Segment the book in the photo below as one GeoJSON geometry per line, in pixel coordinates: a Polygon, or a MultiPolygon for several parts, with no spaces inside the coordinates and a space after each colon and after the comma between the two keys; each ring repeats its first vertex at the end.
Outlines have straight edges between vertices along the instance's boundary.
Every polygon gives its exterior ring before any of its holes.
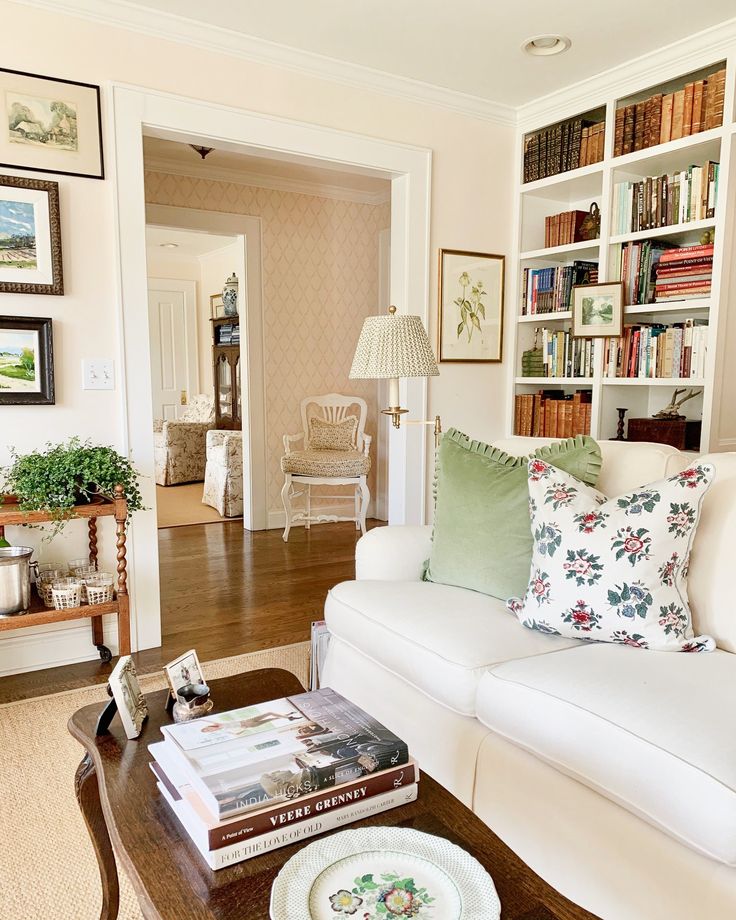
{"type": "Polygon", "coordinates": [[[266,803],[275,804],[359,778],[363,775],[407,763],[409,752],[405,743],[363,710],[328,687],[318,690],[200,718],[191,722],[162,726],[165,743],[214,817],[219,818],[255,810],[266,803]]]}
{"type": "Polygon", "coordinates": [[[324,620],[312,621],[311,628],[310,657],[310,679],[309,690],[316,690],[320,688],[323,669],[330,641],[331,634],[324,620]]]}

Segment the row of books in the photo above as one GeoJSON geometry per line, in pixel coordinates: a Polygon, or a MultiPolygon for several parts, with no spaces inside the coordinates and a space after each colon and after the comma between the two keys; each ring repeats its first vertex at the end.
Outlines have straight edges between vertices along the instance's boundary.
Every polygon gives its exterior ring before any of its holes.
{"type": "Polygon", "coordinates": [[[164,740],[148,746],[153,758],[151,765],[160,793],[211,869],[218,869],[415,800],[420,776],[405,743],[372,717],[329,688],[322,689],[163,727],[164,740]]]}
{"type": "Polygon", "coordinates": [[[613,234],[622,234],[711,218],[715,217],[719,177],[719,164],[709,160],[702,166],[691,166],[683,170],[659,176],[647,177],[637,182],[625,181],[614,185],[612,228],[613,234]]]}
{"type": "Polygon", "coordinates": [[[573,286],[598,283],[598,262],[576,260],[571,265],[550,267],[538,269],[524,268],[521,290],[521,315],[546,314],[571,310],[573,286]]]}
{"type": "Polygon", "coordinates": [[[226,323],[219,326],[217,332],[217,343],[220,345],[231,345],[239,344],[240,340],[240,325],[238,324],[226,323]]]}
{"type": "Polygon", "coordinates": [[[626,326],[622,338],[606,338],[603,359],[603,375],[610,378],[679,378],[700,379],[704,378],[708,339],[708,321],[690,318],[670,326],[659,324],[626,326]]]}
{"type": "Polygon", "coordinates": [[[514,433],[521,436],[532,437],[554,437],[567,438],[590,433],[591,423],[591,391],[579,390],[572,396],[553,391],[540,390],[537,394],[517,394],[515,398],[514,433]]]}
{"type": "Polygon", "coordinates": [[[639,103],[622,106],[616,110],[614,133],[614,157],[695,134],[721,126],[723,118],[726,68],[709,75],[707,79],[689,82],[680,90],[667,94],[657,93],[639,103]]]}
{"type": "Polygon", "coordinates": [[[589,238],[581,234],[582,224],[589,215],[588,211],[575,210],[563,212],[545,217],[545,247],[560,246],[582,241],[589,238]]]}
{"type": "Polygon", "coordinates": [[[695,246],[668,249],[663,252],[654,267],[654,301],[659,302],[707,297],[711,294],[714,244],[709,243],[695,246]]]}
{"type": "Polygon", "coordinates": [[[583,166],[598,162],[603,159],[604,135],[605,122],[596,122],[578,117],[557,124],[525,137],[523,172],[524,182],[530,182],[583,166]]]}
{"type": "Polygon", "coordinates": [[[573,337],[571,330],[559,330],[544,328],[535,330],[535,337],[538,342],[541,335],[541,345],[524,353],[522,357],[522,377],[577,378],[592,376],[595,346],[592,338],[573,337]]]}

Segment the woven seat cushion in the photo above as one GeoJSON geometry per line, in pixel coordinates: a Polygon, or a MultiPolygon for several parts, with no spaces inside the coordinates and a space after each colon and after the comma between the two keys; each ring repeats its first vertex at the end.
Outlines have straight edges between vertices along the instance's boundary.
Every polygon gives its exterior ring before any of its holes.
{"type": "Polygon", "coordinates": [[[371,464],[370,457],[356,450],[345,451],[327,450],[306,450],[295,451],[281,458],[281,466],[282,472],[298,475],[348,477],[367,474],[370,470],[371,464]]]}

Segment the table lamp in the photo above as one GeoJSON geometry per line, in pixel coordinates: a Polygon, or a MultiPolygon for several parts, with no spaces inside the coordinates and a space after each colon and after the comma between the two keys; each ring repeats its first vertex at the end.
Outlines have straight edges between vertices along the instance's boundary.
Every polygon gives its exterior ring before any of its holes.
{"type": "MultiPolygon", "coordinates": [[[[401,417],[410,411],[399,406],[399,377],[426,377],[439,375],[435,357],[420,317],[396,313],[396,307],[391,305],[387,314],[367,317],[364,322],[349,375],[350,379],[387,379],[389,383],[389,407],[381,410],[383,414],[390,415],[394,427],[399,428],[401,424],[401,417]]],[[[434,424],[435,442],[439,442],[441,431],[440,417],[436,416],[433,421],[417,420],[405,420],[410,424],[434,424]]]]}

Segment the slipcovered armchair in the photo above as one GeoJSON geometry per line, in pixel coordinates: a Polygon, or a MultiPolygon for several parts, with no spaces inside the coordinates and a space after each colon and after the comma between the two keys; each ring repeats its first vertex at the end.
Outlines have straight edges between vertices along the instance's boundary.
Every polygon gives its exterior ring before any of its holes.
{"type": "Polygon", "coordinates": [[[206,469],[202,503],[215,508],[221,516],[229,518],[242,516],[244,507],[243,502],[243,465],[242,432],[238,430],[212,430],[206,434],[206,469]]]}
{"type": "Polygon", "coordinates": [[[214,398],[205,394],[201,394],[192,398],[179,420],[158,420],[154,422],[154,448],[155,480],[158,485],[169,486],[185,483],[203,481],[205,476],[206,454],[206,433],[215,427],[214,398]]]}

